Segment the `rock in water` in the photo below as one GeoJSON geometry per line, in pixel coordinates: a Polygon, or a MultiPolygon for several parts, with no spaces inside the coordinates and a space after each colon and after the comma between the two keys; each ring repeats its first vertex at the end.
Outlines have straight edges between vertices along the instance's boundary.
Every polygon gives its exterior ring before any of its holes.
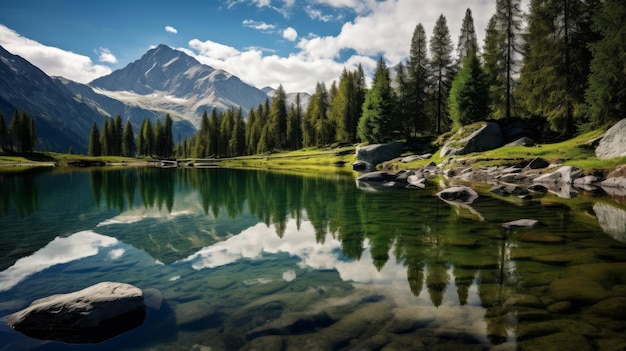
{"type": "Polygon", "coordinates": [[[595,151],[596,157],[599,159],[609,159],[626,155],[626,119],[623,119],[617,123],[606,132],[600,141],[595,151]]]}
{"type": "Polygon", "coordinates": [[[5,320],[10,326],[28,336],[45,340],[55,340],[70,343],[98,343],[141,325],[146,317],[146,308],[144,304],[142,290],[129,284],[110,282],[102,282],[79,291],[51,296],[34,301],[29,307],[7,316],[5,320]]]}
{"type": "Polygon", "coordinates": [[[469,204],[479,197],[478,193],[472,189],[468,187],[464,186],[459,186],[457,187],[452,187],[441,191],[436,194],[439,198],[445,201],[459,202],[469,204]]]}

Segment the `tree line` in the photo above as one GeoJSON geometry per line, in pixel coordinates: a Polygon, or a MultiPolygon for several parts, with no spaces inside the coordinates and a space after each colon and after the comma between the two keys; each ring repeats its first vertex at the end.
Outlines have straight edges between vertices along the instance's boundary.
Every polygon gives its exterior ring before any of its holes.
{"type": "Polygon", "coordinates": [[[136,138],[132,124],[129,119],[122,128],[122,118],[119,114],[114,118],[109,118],[104,121],[101,133],[96,122],[93,123],[89,137],[88,154],[92,156],[155,157],[164,158],[169,158],[173,156],[174,145],[173,132],[173,121],[168,113],[162,123],[160,119],[156,119],[156,124],[154,127],[150,119],[144,119],[139,129],[136,138]]]}
{"type": "Polygon", "coordinates": [[[10,150],[16,152],[32,152],[37,142],[34,118],[24,111],[15,111],[8,127],[4,116],[0,111],[0,147],[4,150],[10,150]]]}

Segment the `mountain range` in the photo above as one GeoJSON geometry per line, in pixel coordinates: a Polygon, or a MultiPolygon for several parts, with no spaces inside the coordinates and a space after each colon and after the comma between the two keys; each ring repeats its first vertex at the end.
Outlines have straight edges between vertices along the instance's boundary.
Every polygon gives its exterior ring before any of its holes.
{"type": "MultiPolygon", "coordinates": [[[[174,122],[174,139],[180,140],[194,134],[201,115],[206,109],[209,113],[213,108],[220,110],[241,107],[245,113],[263,103],[272,95],[250,85],[230,73],[202,64],[189,55],[164,45],[160,45],[151,49],[139,59],[119,70],[86,84],[77,83],[62,77],[51,77],[21,57],[10,53],[0,46],[0,112],[4,114],[8,124],[15,110],[25,111],[34,117],[38,142],[36,149],[64,152],[71,146],[75,152],[86,153],[90,131],[94,120],[100,127],[105,119],[119,114],[124,122],[129,119],[137,131],[143,119],[149,119],[153,122],[169,113],[174,122]]],[[[307,94],[302,94],[303,101],[308,101],[307,94]]],[[[288,94],[293,99],[296,94],[288,94]]]]}

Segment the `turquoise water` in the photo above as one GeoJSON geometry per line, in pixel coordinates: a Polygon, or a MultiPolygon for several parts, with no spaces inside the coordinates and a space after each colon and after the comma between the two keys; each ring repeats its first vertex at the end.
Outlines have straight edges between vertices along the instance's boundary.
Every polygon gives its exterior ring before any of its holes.
{"type": "Polygon", "coordinates": [[[435,198],[436,185],[423,190],[391,189],[372,192],[359,190],[352,175],[302,176],[268,172],[215,169],[141,169],[19,172],[0,175],[0,316],[16,312],[40,297],[79,290],[101,281],[119,281],[161,293],[164,299],[159,309],[149,309],[143,326],[97,345],[71,345],[28,338],[2,324],[0,328],[0,350],[26,349],[231,350],[402,350],[465,349],[472,350],[625,349],[626,343],[626,213],[623,199],[586,196],[566,200],[550,195],[527,202],[510,198],[493,198],[486,192],[470,207],[454,207],[435,198]],[[506,230],[500,224],[522,218],[534,218],[545,224],[539,228],[506,230]]]}

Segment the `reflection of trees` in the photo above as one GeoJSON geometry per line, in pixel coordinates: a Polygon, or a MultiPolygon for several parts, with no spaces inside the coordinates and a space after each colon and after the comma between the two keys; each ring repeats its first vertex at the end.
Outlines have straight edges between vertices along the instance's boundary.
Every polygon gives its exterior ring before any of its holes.
{"type": "Polygon", "coordinates": [[[26,172],[22,172],[0,175],[0,215],[5,216],[13,206],[19,217],[23,218],[29,216],[37,210],[38,206],[38,187],[36,177],[41,172],[35,171],[30,171],[26,172]]]}

